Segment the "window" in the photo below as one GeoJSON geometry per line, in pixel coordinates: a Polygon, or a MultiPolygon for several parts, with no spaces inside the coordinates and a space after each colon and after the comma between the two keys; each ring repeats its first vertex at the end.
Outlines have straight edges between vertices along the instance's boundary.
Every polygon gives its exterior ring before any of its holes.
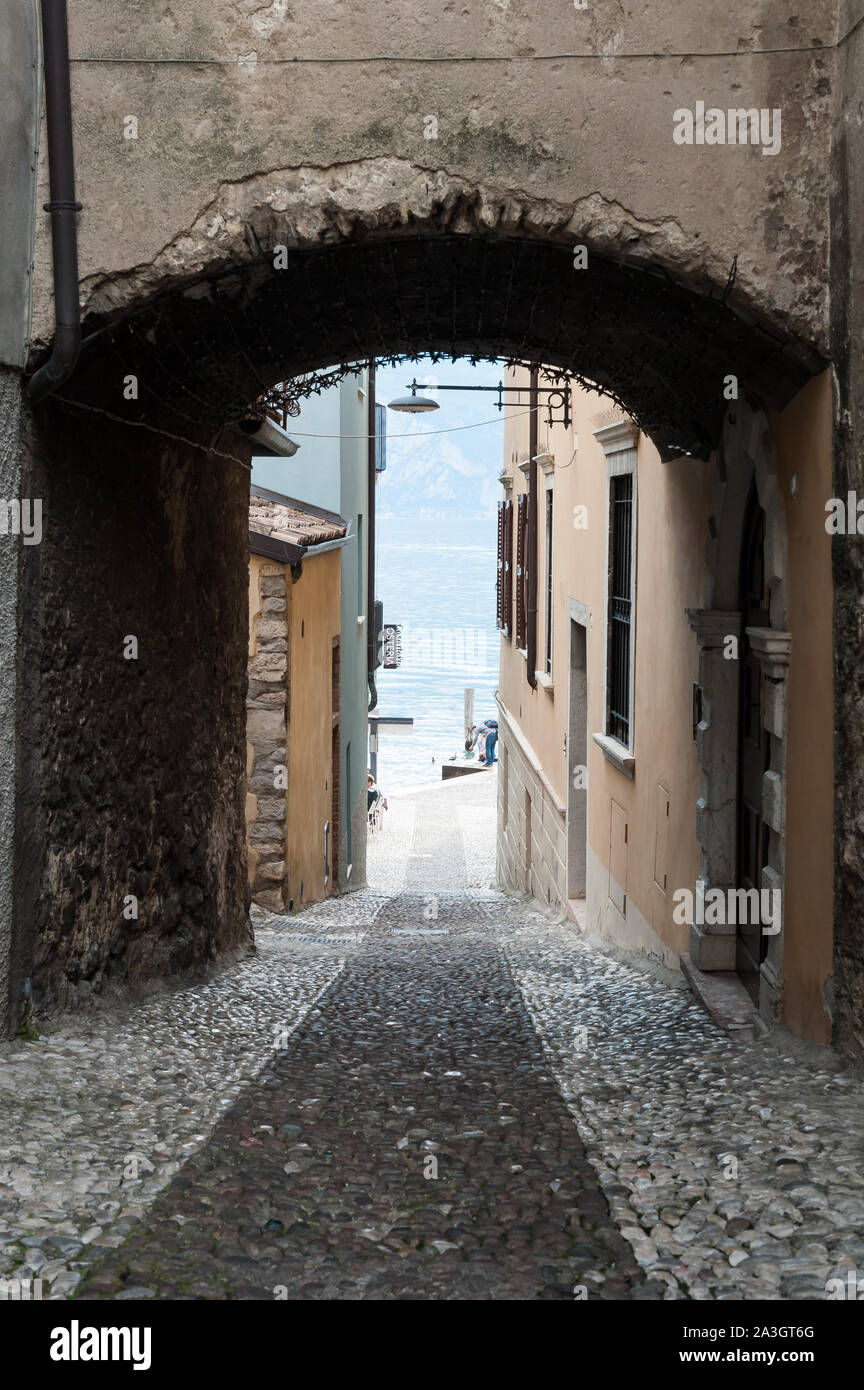
{"type": "MultiPolygon", "coordinates": [[[[340,737],[341,655],[339,638],[332,638],[331,654],[331,819],[325,843],[325,886],[331,876],[338,880],[339,828],[341,823],[340,812],[340,737]]],[[[349,861],[350,857],[350,844],[349,840],[349,861]]]]}
{"type": "Polygon", "coordinates": [[[516,644],[521,651],[525,649],[527,642],[527,535],[528,497],[524,493],[519,495],[517,503],[516,534],[516,644]]]}
{"type": "Polygon", "coordinates": [[[545,588],[545,653],[544,668],[546,675],[551,677],[552,671],[553,590],[553,489],[548,478],[545,495],[546,502],[545,515],[546,573],[545,588]]]}
{"type": "Polygon", "coordinates": [[[630,748],[632,687],[631,680],[633,639],[633,530],[634,476],[632,472],[624,472],[610,478],[609,568],[607,682],[607,734],[630,748]]]}
{"type": "Polygon", "coordinates": [[[497,626],[508,639],[511,635],[512,605],[512,503],[508,500],[498,503],[498,546],[496,595],[497,599],[497,626]]]}
{"type": "Polygon", "coordinates": [[[504,630],[509,640],[512,634],[513,578],[513,506],[512,501],[508,499],[505,503],[504,511],[505,517],[504,588],[504,630]]]}
{"type": "Polygon", "coordinates": [[[364,552],[363,539],[364,535],[363,516],[358,513],[357,522],[357,613],[358,619],[363,617],[365,609],[365,598],[363,578],[364,574],[364,552]]]}
{"type": "Polygon", "coordinates": [[[387,427],[386,406],[380,402],[375,404],[375,438],[374,457],[376,474],[386,470],[386,445],[387,427]]]}
{"type": "Polygon", "coordinates": [[[497,503],[497,555],[496,578],[496,624],[499,629],[504,629],[506,616],[504,610],[504,555],[505,537],[504,533],[505,521],[505,504],[502,500],[497,503]]]}
{"type": "Polygon", "coordinates": [[[353,817],[351,744],[349,740],[346,747],[345,759],[346,807],[346,848],[347,874],[350,878],[353,861],[353,847],[352,824],[353,817]]]}

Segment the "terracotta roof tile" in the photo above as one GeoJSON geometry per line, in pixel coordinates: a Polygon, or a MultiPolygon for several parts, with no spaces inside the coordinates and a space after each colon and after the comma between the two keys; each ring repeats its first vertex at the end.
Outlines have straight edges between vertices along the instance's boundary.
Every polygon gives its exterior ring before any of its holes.
{"type": "Polygon", "coordinates": [[[250,497],[249,518],[249,530],[303,548],[343,538],[347,532],[347,523],[334,514],[303,510],[293,499],[287,498],[275,501],[275,495],[261,496],[253,492],[250,497]]]}

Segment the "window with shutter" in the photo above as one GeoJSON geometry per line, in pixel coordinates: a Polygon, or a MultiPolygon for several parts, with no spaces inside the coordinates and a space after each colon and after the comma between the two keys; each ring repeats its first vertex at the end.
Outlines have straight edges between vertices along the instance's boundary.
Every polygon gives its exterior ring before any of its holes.
{"type": "Polygon", "coordinates": [[[505,625],[505,614],[504,605],[505,599],[504,560],[505,540],[504,536],[505,518],[505,504],[502,500],[498,503],[497,514],[497,562],[496,585],[496,624],[499,629],[503,629],[505,625]]]}
{"type": "Polygon", "coordinates": [[[522,494],[518,497],[517,508],[516,581],[516,646],[524,650],[527,640],[527,526],[528,498],[526,494],[522,494]]]}
{"type": "Polygon", "coordinates": [[[504,556],[503,575],[504,587],[503,610],[503,622],[502,627],[508,639],[512,636],[512,604],[513,600],[512,583],[513,555],[513,502],[509,500],[504,503],[504,556]]]}

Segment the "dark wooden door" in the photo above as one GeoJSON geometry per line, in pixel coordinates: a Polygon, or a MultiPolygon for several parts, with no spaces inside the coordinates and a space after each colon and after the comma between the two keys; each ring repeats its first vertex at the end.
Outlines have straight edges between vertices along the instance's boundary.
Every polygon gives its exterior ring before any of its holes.
{"type": "MultiPolygon", "coordinates": [[[[770,627],[770,610],[766,591],[764,558],[765,514],[759,504],[755,486],[751,488],[743,537],[740,604],[744,630],[739,651],[740,667],[739,772],[737,881],[740,888],[761,890],[762,869],[767,859],[768,829],[762,818],[762,776],[770,764],[770,737],[764,726],[763,679],[761,669],[746,636],[747,626],[770,627]]],[[[736,969],[757,1004],[759,994],[759,971],[767,945],[757,914],[748,913],[748,921],[736,925],[736,969]]]]}

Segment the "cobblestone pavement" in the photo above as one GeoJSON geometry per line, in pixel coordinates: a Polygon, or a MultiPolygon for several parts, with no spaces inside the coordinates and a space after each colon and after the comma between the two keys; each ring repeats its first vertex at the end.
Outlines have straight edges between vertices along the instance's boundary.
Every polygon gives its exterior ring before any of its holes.
{"type": "Polygon", "coordinates": [[[860,1071],[825,1053],[817,1061],[784,1054],[772,1038],[756,1043],[735,1042],[721,1032],[690,996],[586,948],[553,922],[535,922],[515,932],[505,947],[518,985],[544,1043],[548,1062],[565,1096],[620,1228],[652,1281],[664,1284],[666,1298],[807,1300],[843,1297],[848,1271],[856,1271],[864,1288],[864,1085],[860,1071]]]}
{"type": "Polygon", "coordinates": [[[96,1014],[72,1016],[36,1043],[0,1043],[0,1280],[42,1280],[42,1297],[65,1297],[75,1288],[88,1264],[120,1244],[160,1191],[207,1137],[241,1092],[341,970],[345,962],[334,945],[295,944],[284,950],[276,933],[263,934],[256,956],[233,963],[207,983],[167,992],[134,1005],[107,1007],[96,1014]]]}
{"type": "MultiPolygon", "coordinates": [[[[365,908],[365,938],[348,954],[345,970],[285,1050],[269,1064],[120,1249],[95,1270],[81,1291],[84,1298],[139,1296],[202,1298],[397,1299],[571,1299],[585,1272],[602,1268],[606,1280],[595,1292],[610,1300],[640,1292],[641,1276],[631,1250],[616,1229],[500,951],[486,905],[463,890],[465,857],[459,819],[446,792],[419,803],[414,838],[402,844],[401,892],[384,897],[369,893],[347,901],[354,919],[365,908]]],[[[342,925],[332,902],[307,916],[319,924],[342,925]]],[[[396,817],[381,838],[400,837],[396,817]]]]}
{"type": "Polygon", "coordinates": [[[519,1299],[588,1297],[610,1299],[825,1299],[832,1280],[864,1267],[864,1085],[860,1070],[815,1049],[786,1049],[778,1038],[736,1043],[722,1034],[679,982],[618,961],[531,901],[494,891],[494,777],[482,773],[394,803],[370,849],[370,889],[318,905],[297,918],[259,920],[257,957],[230,966],[214,981],[12,1050],[0,1097],[0,1253],[6,1272],[42,1275],[53,1295],[90,1298],[519,1299]],[[132,1179],[119,1160],[141,1154],[155,1169],[132,1179]]]}

